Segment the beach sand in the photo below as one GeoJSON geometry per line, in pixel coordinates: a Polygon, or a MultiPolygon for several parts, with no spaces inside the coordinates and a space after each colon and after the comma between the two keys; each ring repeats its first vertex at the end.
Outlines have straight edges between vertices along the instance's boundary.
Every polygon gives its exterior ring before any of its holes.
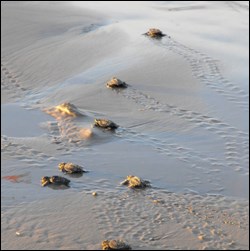
{"type": "Polygon", "coordinates": [[[122,239],[129,243],[134,250],[191,249],[249,249],[249,85],[248,64],[249,56],[249,4],[243,1],[219,2],[118,2],[2,2],[1,7],[1,158],[1,244],[3,250],[42,250],[55,249],[72,250],[101,249],[101,242],[106,239],[122,239]],[[60,175],[71,179],[70,188],[62,189],[40,186],[41,176],[60,175]],[[152,187],[144,190],[132,189],[119,184],[128,175],[136,175],[151,182],[152,187]],[[71,162],[81,165],[90,172],[74,177],[60,173],[57,166],[61,162],[71,162]],[[119,128],[113,132],[93,127],[94,118],[107,118],[118,124],[119,128]],[[118,91],[106,88],[105,83],[114,76],[128,83],[128,88],[118,91]],[[158,40],[141,35],[154,26],[168,35],[158,40]],[[58,106],[66,102],[76,106],[77,114],[72,116],[58,106]]]}

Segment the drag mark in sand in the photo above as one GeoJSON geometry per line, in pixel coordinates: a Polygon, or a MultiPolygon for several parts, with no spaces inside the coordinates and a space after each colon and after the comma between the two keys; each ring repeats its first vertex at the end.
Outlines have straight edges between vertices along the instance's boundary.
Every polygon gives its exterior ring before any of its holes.
{"type": "Polygon", "coordinates": [[[77,147],[71,149],[71,151],[86,147],[86,145],[105,142],[111,140],[116,136],[115,131],[119,126],[113,122],[109,120],[105,119],[97,119],[88,113],[88,115],[80,111],[77,107],[70,103],[67,102],[60,105],[49,108],[42,109],[43,111],[54,117],[57,121],[47,122],[44,126],[49,132],[49,137],[52,138],[52,143],[60,144],[60,149],[68,151],[71,144],[77,147]]]}
{"type": "MultiPolygon", "coordinates": [[[[189,148],[184,147],[175,143],[170,143],[169,141],[152,137],[144,133],[140,133],[130,128],[119,127],[115,133],[105,132],[101,132],[105,135],[105,139],[108,141],[118,138],[129,142],[136,143],[142,143],[151,147],[158,153],[163,154],[167,156],[172,157],[184,162],[188,163],[193,172],[199,169],[199,171],[203,171],[204,175],[210,179],[214,180],[213,176],[215,172],[220,172],[220,169],[226,167],[222,160],[211,159],[207,156],[201,154],[189,148]]],[[[83,138],[75,137],[74,136],[78,135],[80,127],[75,126],[73,121],[77,118],[67,116],[62,119],[61,116],[61,111],[59,121],[51,123],[51,135],[53,138],[52,144],[53,143],[59,144],[60,151],[68,154],[73,151],[82,151],[87,144],[99,144],[103,142],[103,138],[100,138],[98,134],[92,136],[97,140],[94,140],[92,138],[87,141],[83,138]]],[[[222,189],[219,181],[218,183],[214,185],[215,190],[218,191],[222,189]]],[[[53,113],[51,113],[51,109],[49,109],[50,113],[55,115],[55,110],[53,109],[53,113]]],[[[196,182],[192,179],[193,184],[196,182]]],[[[86,119],[86,115],[85,115],[83,119],[86,119]]]]}
{"type": "Polygon", "coordinates": [[[22,86],[20,79],[19,81],[19,76],[17,75],[8,68],[10,68],[7,63],[3,62],[2,64],[1,62],[1,89],[3,92],[7,92],[8,94],[9,99],[11,98],[16,99],[20,99],[26,95],[27,89],[23,87],[22,86]]]}
{"type": "Polygon", "coordinates": [[[85,26],[85,27],[81,29],[81,33],[85,34],[96,30],[105,25],[106,24],[101,24],[95,23],[97,24],[90,24],[89,26],[85,26]]]}
{"type": "MultiPolygon", "coordinates": [[[[143,110],[151,110],[157,112],[164,113],[181,118],[191,123],[196,127],[200,127],[219,136],[225,143],[225,156],[227,165],[233,167],[236,171],[240,171],[248,166],[248,158],[249,154],[248,150],[249,145],[248,140],[248,134],[237,129],[227,124],[216,118],[212,117],[196,112],[185,109],[179,108],[176,106],[168,104],[163,104],[154,98],[132,87],[118,93],[130,100],[132,100],[136,103],[144,107],[143,110]]],[[[218,165],[222,165],[219,162],[218,165]]]]}
{"type": "Polygon", "coordinates": [[[116,136],[121,138],[131,143],[142,143],[149,146],[156,152],[162,155],[184,162],[186,166],[192,174],[189,178],[188,184],[192,187],[199,184],[201,182],[200,179],[195,176],[196,172],[202,173],[202,177],[206,177],[206,180],[210,180],[213,184],[213,188],[210,192],[216,193],[220,192],[224,190],[224,188],[221,184],[221,179],[220,175],[215,177],[215,173],[220,173],[224,170],[228,168],[227,164],[224,160],[216,158],[212,158],[206,155],[194,150],[190,148],[185,147],[179,144],[169,142],[169,140],[165,140],[151,137],[144,133],[140,133],[129,128],[121,128],[116,132],[116,136]]]}
{"type": "MultiPolygon", "coordinates": [[[[249,11],[249,6],[246,4],[242,4],[238,2],[240,1],[226,1],[226,4],[234,10],[238,12],[242,10],[245,11],[249,11]]],[[[246,2],[247,4],[247,1],[246,2]]]]}
{"type": "MultiPolygon", "coordinates": [[[[214,172],[219,172],[222,167],[227,169],[227,165],[232,166],[237,171],[241,171],[244,165],[236,148],[243,147],[233,142],[226,142],[226,165],[225,160],[221,159],[212,158],[193,150],[174,143],[170,143],[163,140],[154,138],[142,133],[134,131],[130,128],[119,128],[114,136],[124,139],[130,142],[142,142],[152,147],[156,151],[162,154],[173,157],[188,163],[193,168],[203,169],[204,172],[212,177],[214,172]],[[209,171],[204,167],[209,166],[209,171]]],[[[91,138],[86,136],[86,131],[91,129],[81,128],[75,124],[78,116],[83,116],[83,114],[74,106],[70,104],[69,110],[65,104],[62,105],[43,110],[57,119],[57,122],[51,122],[49,127],[53,138],[53,143],[60,144],[60,149],[65,152],[69,151],[68,143],[76,145],[79,148],[86,146],[86,140],[84,139],[91,138]]],[[[150,110],[170,113],[172,115],[176,115],[193,123],[195,122],[198,127],[201,123],[201,127],[211,131],[221,136],[232,136],[232,129],[229,125],[223,124],[220,120],[197,113],[183,109],[170,105],[164,105],[160,103],[153,98],[133,88],[128,88],[126,91],[118,92],[123,94],[127,98],[132,99],[137,103],[144,106],[145,110],[150,110]],[[225,129],[228,129],[228,134],[225,134],[225,129]]],[[[235,129],[236,133],[239,134],[234,137],[241,138],[243,134],[235,129]]],[[[87,115],[84,115],[84,119],[86,119],[87,115]]],[[[111,135],[106,135],[110,139],[111,135]]],[[[97,142],[101,142],[97,137],[97,142]]]]}
{"type": "MultiPolygon", "coordinates": [[[[63,104],[57,106],[45,109],[43,111],[47,113],[56,119],[58,121],[55,123],[50,123],[50,130],[51,128],[53,133],[54,132],[58,131],[61,139],[67,139],[70,141],[75,142],[80,140],[86,138],[90,137],[92,133],[90,129],[84,128],[80,129],[73,123],[73,119],[78,117],[82,117],[84,116],[73,104],[69,103],[65,102],[67,103],[61,103],[63,104]]],[[[54,141],[54,143],[60,143],[60,141],[56,140],[58,141],[54,141]]]]}
{"type": "Polygon", "coordinates": [[[40,167],[44,167],[46,164],[48,160],[56,160],[56,158],[55,157],[40,151],[36,150],[33,148],[29,146],[19,142],[19,138],[3,136],[2,134],[1,139],[1,152],[6,155],[19,160],[28,164],[32,164],[34,166],[40,167]]]}
{"type": "Polygon", "coordinates": [[[177,194],[159,190],[148,189],[144,191],[138,191],[130,190],[118,194],[113,192],[109,192],[105,193],[105,203],[96,203],[93,209],[96,220],[99,224],[99,229],[102,233],[105,239],[114,238],[122,238],[127,240],[132,246],[140,249],[153,247],[157,249],[168,249],[172,248],[177,249],[185,249],[186,246],[190,246],[189,241],[199,249],[215,247],[219,249],[235,249],[239,248],[238,243],[234,241],[233,228],[242,233],[247,229],[248,216],[247,213],[247,205],[235,205],[233,201],[227,201],[231,206],[225,206],[224,198],[217,196],[207,196],[203,197],[198,195],[182,194],[177,194]],[[175,246],[180,235],[183,237],[182,246],[175,246]],[[231,229],[227,229],[223,227],[226,222],[232,222],[231,229]]]}
{"type": "MultiPolygon", "coordinates": [[[[219,171],[217,168],[223,166],[222,161],[218,161],[214,159],[212,162],[207,158],[198,153],[177,144],[171,144],[168,142],[151,137],[143,133],[136,132],[129,128],[119,127],[115,134],[110,135],[110,132],[104,132],[110,140],[112,135],[119,138],[124,139],[130,142],[142,142],[152,147],[156,152],[164,154],[174,157],[182,161],[186,162],[190,164],[192,168],[196,167],[193,163],[196,161],[197,165],[197,168],[201,168],[204,163],[209,165],[209,173],[211,174],[215,171],[219,171]]],[[[77,114],[73,110],[77,111],[78,114],[85,120],[87,116],[82,114],[76,107],[68,103],[65,109],[65,102],[64,104],[47,109],[43,110],[54,117],[59,121],[51,123],[51,134],[54,138],[53,143],[60,144],[60,147],[66,151],[66,146],[67,142],[76,145],[78,149],[86,145],[85,140],[90,137],[85,138],[78,136],[79,132],[84,129],[81,129],[74,124],[74,120],[77,119],[77,114]],[[70,109],[66,109],[69,106],[70,109]],[[56,139],[56,134],[58,135],[56,139]]],[[[98,143],[102,142],[99,138],[98,143]]]]}
{"type": "Polygon", "coordinates": [[[232,83],[224,77],[222,75],[217,64],[217,60],[214,59],[204,53],[198,51],[180,43],[171,38],[167,38],[162,41],[156,41],[158,46],[171,51],[183,57],[189,64],[193,73],[194,77],[198,79],[201,83],[213,90],[219,95],[221,95],[227,99],[230,102],[247,111],[249,111],[249,105],[248,98],[249,96],[246,92],[236,85],[232,83]]]}

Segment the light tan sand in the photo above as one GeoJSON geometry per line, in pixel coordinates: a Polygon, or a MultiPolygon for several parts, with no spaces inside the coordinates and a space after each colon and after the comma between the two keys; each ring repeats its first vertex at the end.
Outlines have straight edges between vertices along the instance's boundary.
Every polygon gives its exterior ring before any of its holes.
{"type": "Polygon", "coordinates": [[[1,98],[2,123],[1,140],[1,237],[2,249],[31,250],[59,249],[72,250],[101,249],[101,242],[105,239],[122,238],[134,249],[235,249],[249,249],[249,207],[248,78],[248,26],[249,6],[244,2],[150,2],[118,3],[77,2],[9,2],[1,1],[1,98]],[[40,178],[46,175],[63,175],[71,180],[71,188],[63,190],[40,186],[40,178]],[[135,175],[151,182],[152,188],[144,190],[134,190],[118,185],[128,175],[135,175]],[[63,161],[79,164],[90,172],[77,177],[61,174],[56,166],[63,161]],[[93,127],[94,118],[109,118],[120,126],[115,132],[106,132],[93,127]],[[130,85],[126,90],[118,91],[107,89],[105,84],[113,75],[130,85]],[[63,116],[59,105],[66,102],[74,104],[83,116],[63,116]],[[153,40],[141,35],[152,27],[158,28],[168,35],[161,40],[153,40]]]}
{"type": "Polygon", "coordinates": [[[37,202],[21,205],[2,214],[2,249],[33,249],[37,250],[52,249],[78,249],[82,250],[91,249],[100,249],[102,239],[124,239],[135,249],[141,250],[150,249],[156,250],[175,249],[182,250],[191,248],[196,250],[203,249],[222,249],[231,250],[248,249],[248,243],[248,205],[243,202],[236,205],[234,201],[227,200],[226,205],[223,197],[205,197],[194,195],[178,195],[161,191],[155,192],[151,190],[143,191],[129,191],[99,192],[97,197],[92,196],[91,192],[71,192],[67,189],[60,192],[55,191],[53,198],[37,202]]]}
{"type": "MultiPolygon", "coordinates": [[[[17,93],[18,97],[22,97],[27,89],[33,89],[33,86],[51,86],[95,65],[105,57],[120,49],[122,45],[126,43],[125,35],[119,30],[102,31],[102,28],[94,35],[85,31],[91,31],[92,27],[105,25],[105,16],[103,17],[90,11],[83,12],[72,7],[67,3],[44,3],[40,5],[21,2],[21,3],[16,2],[14,3],[2,3],[1,15],[3,20],[2,29],[3,38],[2,41],[2,53],[1,64],[5,66],[3,72],[10,81],[11,86],[17,87],[17,93]],[[115,41],[110,36],[106,36],[107,33],[116,33],[117,37],[115,41]],[[105,50],[95,50],[101,47],[105,47],[105,50]],[[67,9],[67,17],[63,12],[67,9]],[[21,17],[17,22],[16,17],[21,17]],[[18,43],[15,39],[18,38],[18,43]]],[[[8,100],[15,94],[10,93],[7,99],[6,92],[2,97],[3,101],[8,100]]],[[[11,89],[10,85],[6,83],[5,89],[11,89]]]]}

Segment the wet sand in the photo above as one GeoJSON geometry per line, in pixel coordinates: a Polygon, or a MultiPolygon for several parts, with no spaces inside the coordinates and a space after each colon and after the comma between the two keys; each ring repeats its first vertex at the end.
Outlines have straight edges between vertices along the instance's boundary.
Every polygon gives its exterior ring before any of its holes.
{"type": "Polygon", "coordinates": [[[249,121],[248,81],[249,5],[245,2],[139,2],[128,3],[66,2],[3,2],[1,4],[2,27],[1,56],[1,220],[2,248],[6,250],[15,249],[57,249],[72,250],[101,249],[101,240],[120,238],[126,241],[135,249],[249,249],[249,121]],[[69,189],[54,189],[40,186],[41,176],[61,175],[71,180],[69,189]],[[144,190],[133,190],[119,184],[128,175],[136,175],[151,182],[152,187],[144,190]],[[58,167],[59,162],[73,162],[90,171],[77,177],[67,175],[59,172],[58,167]],[[108,118],[120,126],[115,132],[103,130],[92,126],[95,118],[108,118]],[[105,83],[114,76],[129,84],[128,88],[118,91],[106,88],[105,83]],[[141,34],[153,27],[160,29],[168,35],[160,40],[151,39],[141,34]],[[58,106],[68,101],[78,109],[74,116],[58,106]],[[93,196],[94,190],[99,195],[93,196]]]}

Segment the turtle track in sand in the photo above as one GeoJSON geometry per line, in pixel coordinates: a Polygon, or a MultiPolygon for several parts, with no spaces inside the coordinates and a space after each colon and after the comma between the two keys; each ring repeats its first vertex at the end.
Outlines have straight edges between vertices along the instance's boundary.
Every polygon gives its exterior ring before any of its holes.
{"type": "MultiPolygon", "coordinates": [[[[134,142],[138,143],[143,142],[143,144],[149,145],[151,147],[158,153],[178,159],[185,162],[189,164],[190,168],[194,171],[197,169],[203,170],[207,177],[209,176],[211,180],[215,180],[213,176],[215,172],[221,172],[220,168],[225,167],[225,165],[222,160],[213,159],[189,148],[174,143],[170,143],[165,140],[155,138],[151,137],[144,133],[140,133],[135,131],[130,128],[120,127],[113,136],[115,137],[123,139],[129,142],[134,142]],[[209,165],[209,169],[205,168],[209,165]]],[[[51,123],[51,135],[53,138],[53,143],[60,144],[59,149],[66,153],[67,152],[65,149],[70,147],[70,144],[74,144],[78,149],[83,149],[82,147],[86,146],[83,139],[81,139],[77,136],[79,131],[78,127],[74,125],[74,121],[75,117],[65,117],[61,116],[61,113],[57,114],[53,114],[57,107],[53,107],[51,111],[49,108],[49,113],[56,115],[57,122],[51,123]]],[[[219,182],[213,186],[218,190],[222,187],[217,185],[221,182],[219,182]]],[[[191,181],[195,182],[192,178],[191,181]]]]}
{"type": "Polygon", "coordinates": [[[113,192],[108,192],[104,194],[105,198],[94,205],[93,209],[96,220],[99,224],[98,230],[100,231],[105,239],[123,238],[134,247],[140,249],[154,247],[154,249],[184,249],[193,244],[199,247],[225,249],[235,249],[242,248],[240,243],[235,243],[233,232],[223,227],[226,223],[242,233],[247,229],[248,219],[247,207],[244,203],[236,205],[234,201],[226,201],[230,204],[225,207],[225,197],[207,196],[203,197],[198,195],[168,193],[163,191],[150,189],[143,191],[131,191],[130,189],[126,192],[115,193],[113,192]],[[181,234],[183,241],[176,246],[177,241],[181,234]]]}
{"type": "Polygon", "coordinates": [[[55,106],[49,108],[43,109],[43,111],[54,117],[57,120],[48,122],[45,126],[49,132],[49,137],[52,138],[52,143],[60,144],[61,148],[65,147],[70,148],[70,146],[76,146],[76,148],[70,150],[77,151],[91,144],[100,143],[108,141],[116,135],[114,126],[120,127],[111,121],[114,125],[110,130],[106,130],[106,128],[98,128],[95,125],[97,119],[94,118],[95,116],[87,114],[84,114],[80,111],[73,105],[69,103],[62,103],[61,105],[55,106]],[[68,114],[62,109],[65,104],[71,106],[78,110],[78,112],[72,111],[72,114],[68,114]]]}
{"type": "MultiPolygon", "coordinates": [[[[249,154],[248,149],[249,149],[248,134],[220,120],[220,119],[205,115],[201,113],[177,107],[177,106],[168,104],[164,104],[157,100],[153,97],[142,92],[132,87],[117,93],[143,107],[143,111],[152,111],[161,113],[167,116],[176,116],[181,119],[195,126],[203,129],[218,136],[224,142],[225,148],[225,159],[226,163],[237,171],[244,169],[248,166],[248,158],[249,154]]],[[[184,147],[175,145],[177,150],[180,152],[181,148],[185,149],[184,147]]],[[[166,146],[164,142],[160,142],[163,140],[159,140],[159,142],[166,146]]],[[[215,158],[212,163],[216,164],[215,158]]],[[[156,145],[158,144],[156,139],[155,141],[156,145]]],[[[168,149],[171,149],[172,145],[168,145],[171,147],[168,149]]],[[[202,158],[204,158],[201,153],[202,158]]]]}
{"type": "Polygon", "coordinates": [[[35,149],[31,146],[33,142],[29,142],[29,140],[27,140],[27,144],[24,143],[22,138],[21,140],[17,138],[4,136],[2,134],[1,139],[1,151],[3,155],[11,156],[11,157],[19,160],[26,163],[30,163],[35,166],[42,167],[46,166],[48,161],[52,161],[57,160],[54,156],[35,149]]]}
{"type": "Polygon", "coordinates": [[[29,250],[35,245],[39,250],[43,249],[45,245],[50,249],[82,250],[96,250],[100,247],[100,243],[102,239],[97,230],[97,225],[92,216],[91,206],[89,209],[88,207],[93,201],[92,196],[80,193],[73,193],[65,196],[65,194],[57,195],[56,198],[47,198],[27,203],[23,203],[10,208],[6,211],[2,212],[2,226],[4,230],[4,237],[11,234],[15,240],[11,243],[3,242],[3,249],[13,249],[13,247],[20,248],[20,240],[17,238],[23,238],[21,245],[29,250]],[[85,228],[82,228],[83,225],[87,225],[90,232],[95,236],[94,239],[86,232],[85,228]],[[15,236],[15,231],[19,232],[21,236],[15,236]],[[84,209],[79,211],[79,208],[83,208],[84,209]]]}
{"type": "MultiPolygon", "coordinates": [[[[203,129],[218,136],[224,143],[225,158],[224,162],[236,171],[242,171],[248,167],[249,150],[249,137],[248,133],[244,132],[217,118],[170,104],[165,104],[159,101],[155,98],[133,87],[130,87],[117,93],[143,107],[142,109],[156,112],[164,113],[169,116],[175,116],[187,122],[195,127],[198,127],[203,129]]],[[[218,95],[222,95],[227,100],[245,111],[249,110],[248,94],[243,90],[226,79],[221,73],[217,61],[205,54],[180,43],[169,37],[167,37],[159,41],[151,40],[157,45],[164,49],[169,50],[181,56],[190,65],[193,76],[202,84],[215,91],[218,95]]],[[[215,158],[211,159],[211,164],[217,165],[215,158]]],[[[182,148],[182,146],[178,146],[178,148],[182,148]]]]}
{"type": "Polygon", "coordinates": [[[248,5],[239,3],[239,1],[226,1],[226,3],[229,7],[238,12],[242,10],[245,11],[249,11],[249,7],[248,5]]]}
{"type": "Polygon", "coordinates": [[[2,59],[1,68],[1,91],[3,91],[3,95],[5,93],[7,93],[9,101],[13,99],[16,100],[20,100],[26,95],[28,90],[24,87],[22,85],[22,81],[20,80],[21,74],[16,74],[12,69],[10,65],[2,59]],[[13,93],[13,89],[15,90],[13,93]]]}
{"type": "Polygon", "coordinates": [[[218,65],[218,61],[207,55],[197,50],[191,48],[171,38],[167,38],[162,41],[153,41],[159,46],[164,49],[169,50],[182,57],[190,65],[193,76],[200,81],[200,83],[214,91],[219,95],[223,96],[226,100],[243,109],[246,111],[249,111],[249,104],[248,100],[249,96],[245,91],[225,78],[221,73],[218,65]]]}
{"type": "MultiPolygon", "coordinates": [[[[44,168],[48,162],[57,160],[56,158],[48,153],[44,152],[43,150],[39,150],[39,146],[36,144],[44,144],[43,138],[41,141],[32,137],[24,138],[14,137],[10,137],[5,135],[1,135],[1,152],[3,159],[7,159],[11,158],[24,163],[32,165],[33,167],[44,168]]],[[[13,68],[11,63],[2,58],[1,69],[1,85],[2,97],[8,96],[8,103],[17,102],[22,102],[24,98],[26,98],[30,91],[30,90],[25,87],[24,86],[22,81],[23,77],[22,72],[16,72],[13,68]]]]}
{"type": "Polygon", "coordinates": [[[80,146],[81,141],[90,137],[92,132],[87,130],[91,129],[79,128],[73,121],[65,119],[63,119],[55,122],[48,122],[48,126],[49,134],[52,139],[52,143],[60,144],[60,145],[64,144],[66,147],[67,143],[72,143],[80,146]]]}
{"type": "MultiPolygon", "coordinates": [[[[165,156],[168,158],[172,158],[180,161],[185,163],[185,164],[193,174],[188,177],[188,181],[187,185],[189,185],[192,187],[196,184],[200,183],[200,179],[194,176],[196,172],[203,173],[205,177],[213,183],[213,192],[219,192],[224,189],[221,185],[221,177],[215,177],[215,173],[223,172],[223,170],[228,168],[227,164],[221,159],[212,158],[204,154],[187,147],[182,146],[182,145],[170,142],[167,140],[160,139],[153,137],[148,136],[146,133],[140,133],[129,128],[123,128],[117,131],[116,136],[121,138],[131,143],[139,144],[138,143],[149,146],[157,153],[165,156]]],[[[236,168],[235,171],[239,171],[236,168]]]]}

